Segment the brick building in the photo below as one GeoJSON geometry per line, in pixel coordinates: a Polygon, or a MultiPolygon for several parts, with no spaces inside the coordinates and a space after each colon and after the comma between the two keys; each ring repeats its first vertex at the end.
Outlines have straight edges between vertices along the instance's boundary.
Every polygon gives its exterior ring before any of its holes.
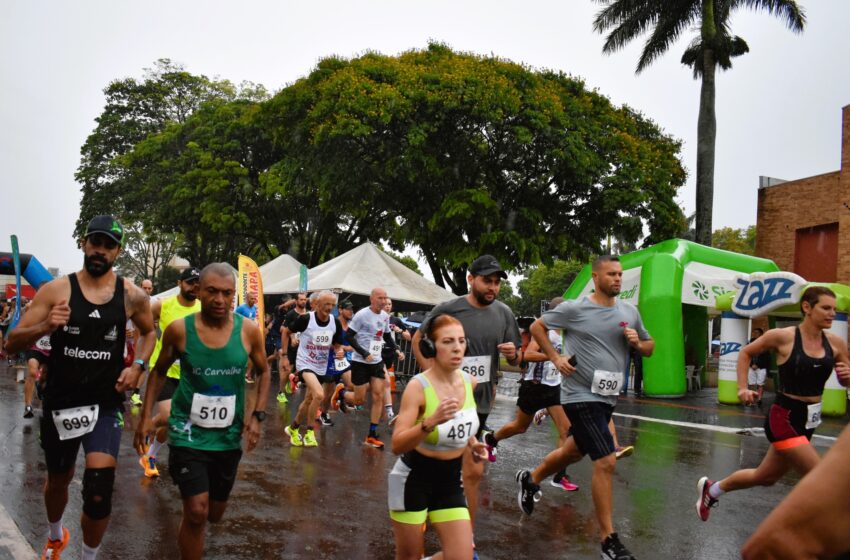
{"type": "Polygon", "coordinates": [[[838,171],[792,181],[785,181],[762,177],[758,192],[756,255],[771,259],[783,270],[795,272],[809,281],[850,283],[850,104],[842,109],[842,133],[841,166],[838,171]]]}

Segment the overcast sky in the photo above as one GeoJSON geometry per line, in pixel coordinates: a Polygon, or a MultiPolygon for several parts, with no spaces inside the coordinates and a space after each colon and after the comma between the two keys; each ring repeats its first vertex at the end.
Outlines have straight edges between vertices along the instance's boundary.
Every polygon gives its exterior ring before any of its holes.
{"type": "MultiPolygon", "coordinates": [[[[104,105],[103,89],[111,80],[139,76],[160,57],[183,64],[188,71],[238,82],[249,79],[275,91],[309,73],[319,59],[332,54],[351,57],[370,49],[389,55],[425,46],[430,39],[444,42],[456,50],[495,55],[538,68],[557,69],[581,78],[615,103],[631,105],[684,142],[682,158],[690,176],[678,199],[688,213],[693,212],[696,131],[699,85],[679,60],[694,30],[640,76],[633,74],[641,43],[610,56],[601,55],[602,37],[592,31],[592,18],[600,6],[588,0],[467,1],[463,0],[330,2],[172,1],[118,2],[113,1],[37,2],[6,0],[0,24],[0,158],[3,210],[0,220],[0,251],[10,250],[9,234],[18,234],[22,252],[34,253],[45,266],[58,266],[64,273],[80,268],[82,260],[71,235],[79,210],[80,191],[72,176],[79,164],[80,149],[104,105]]],[[[732,71],[717,74],[717,109],[718,122],[714,227],[744,227],[756,221],[756,193],[760,174],[789,180],[834,171],[840,167],[841,107],[850,103],[850,33],[850,3],[846,0],[802,0],[809,22],[802,36],[789,32],[781,21],[766,14],[741,11],[733,16],[733,32],[746,40],[752,52],[735,60],[732,71]]]]}

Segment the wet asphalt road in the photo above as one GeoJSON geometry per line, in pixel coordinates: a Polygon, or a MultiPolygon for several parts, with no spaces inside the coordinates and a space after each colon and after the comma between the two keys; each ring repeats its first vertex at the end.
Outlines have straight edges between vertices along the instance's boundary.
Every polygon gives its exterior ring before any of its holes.
{"type": "MultiPolygon", "coordinates": [[[[370,421],[365,412],[334,416],[337,425],[317,431],[319,448],[291,448],[283,431],[300,397],[294,397],[287,406],[271,402],[260,447],[243,459],[224,520],[209,530],[205,557],[212,559],[343,558],[391,559],[394,553],[393,538],[386,508],[386,476],[395,459],[390,450],[379,451],[361,445],[370,421]]],[[[738,468],[756,466],[769,446],[762,434],[742,435],[711,430],[711,426],[760,427],[764,419],[759,410],[717,406],[715,393],[707,389],[684,400],[662,400],[622,398],[615,419],[621,444],[635,444],[636,454],[618,463],[614,486],[614,521],[621,538],[639,559],[714,560],[739,557],[738,550],[755,527],[788,492],[798,478],[791,474],[773,487],[748,490],[724,497],[708,523],[701,523],[694,510],[696,481],[704,474],[717,479],[738,468]],[[699,427],[673,425],[634,416],[703,425],[699,427]]],[[[480,558],[498,560],[525,558],[600,558],[590,491],[591,464],[588,458],[568,470],[581,491],[569,494],[544,483],[544,495],[531,517],[522,516],[517,506],[514,476],[518,468],[533,468],[557,441],[550,421],[500,444],[498,462],[487,467],[475,531],[480,558]]],[[[180,494],[167,475],[167,452],[162,453],[161,479],[145,480],[131,441],[138,411],[128,409],[119,462],[111,523],[99,559],[177,558],[176,534],[181,514],[180,494]]],[[[18,385],[4,363],[0,368],[0,502],[33,548],[40,552],[47,531],[41,493],[46,474],[38,438],[37,419],[23,420],[23,385],[18,385]]],[[[71,531],[71,544],[63,558],[78,559],[81,539],[79,526],[81,455],[64,520],[71,531]]],[[[488,424],[496,428],[513,418],[516,383],[505,380],[488,424]]],[[[837,437],[846,419],[828,419],[818,434],[837,437]]],[[[436,551],[437,540],[430,529],[425,539],[428,553],[436,551]]],[[[832,441],[823,437],[814,441],[822,454],[832,441]]]]}

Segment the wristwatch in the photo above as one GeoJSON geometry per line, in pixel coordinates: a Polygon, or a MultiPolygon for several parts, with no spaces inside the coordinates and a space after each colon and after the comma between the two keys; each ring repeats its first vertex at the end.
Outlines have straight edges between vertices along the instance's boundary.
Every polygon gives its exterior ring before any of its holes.
{"type": "Polygon", "coordinates": [[[146,367],[145,361],[141,359],[135,359],[133,363],[140,366],[142,371],[144,372],[147,368],[146,367]]]}
{"type": "Polygon", "coordinates": [[[252,416],[258,420],[259,422],[263,422],[266,418],[266,412],[264,411],[260,411],[257,410],[253,411],[252,416]]]}

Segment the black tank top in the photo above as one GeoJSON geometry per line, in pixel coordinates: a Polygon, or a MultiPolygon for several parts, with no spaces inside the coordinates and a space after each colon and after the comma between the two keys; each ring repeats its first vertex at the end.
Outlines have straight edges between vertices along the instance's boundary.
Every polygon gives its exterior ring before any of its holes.
{"type": "Polygon", "coordinates": [[[798,326],[795,330],[794,345],[791,354],[786,362],[778,366],[779,391],[798,396],[822,396],[825,384],[833,371],[834,363],[833,352],[829,341],[825,333],[822,333],[822,345],[826,354],[821,358],[813,358],[805,353],[799,328],[798,326]]]}
{"type": "Polygon", "coordinates": [[[119,407],[124,399],[123,395],[116,392],[114,386],[124,366],[123,358],[126,318],[124,281],[117,275],[113,298],[103,305],[96,305],[85,299],[75,273],[68,275],[71,289],[70,306],[71,310],[70,319],[67,325],[55,331],[51,336],[51,350],[44,397],[44,409],[48,411],[97,403],[103,407],[119,407]]]}

